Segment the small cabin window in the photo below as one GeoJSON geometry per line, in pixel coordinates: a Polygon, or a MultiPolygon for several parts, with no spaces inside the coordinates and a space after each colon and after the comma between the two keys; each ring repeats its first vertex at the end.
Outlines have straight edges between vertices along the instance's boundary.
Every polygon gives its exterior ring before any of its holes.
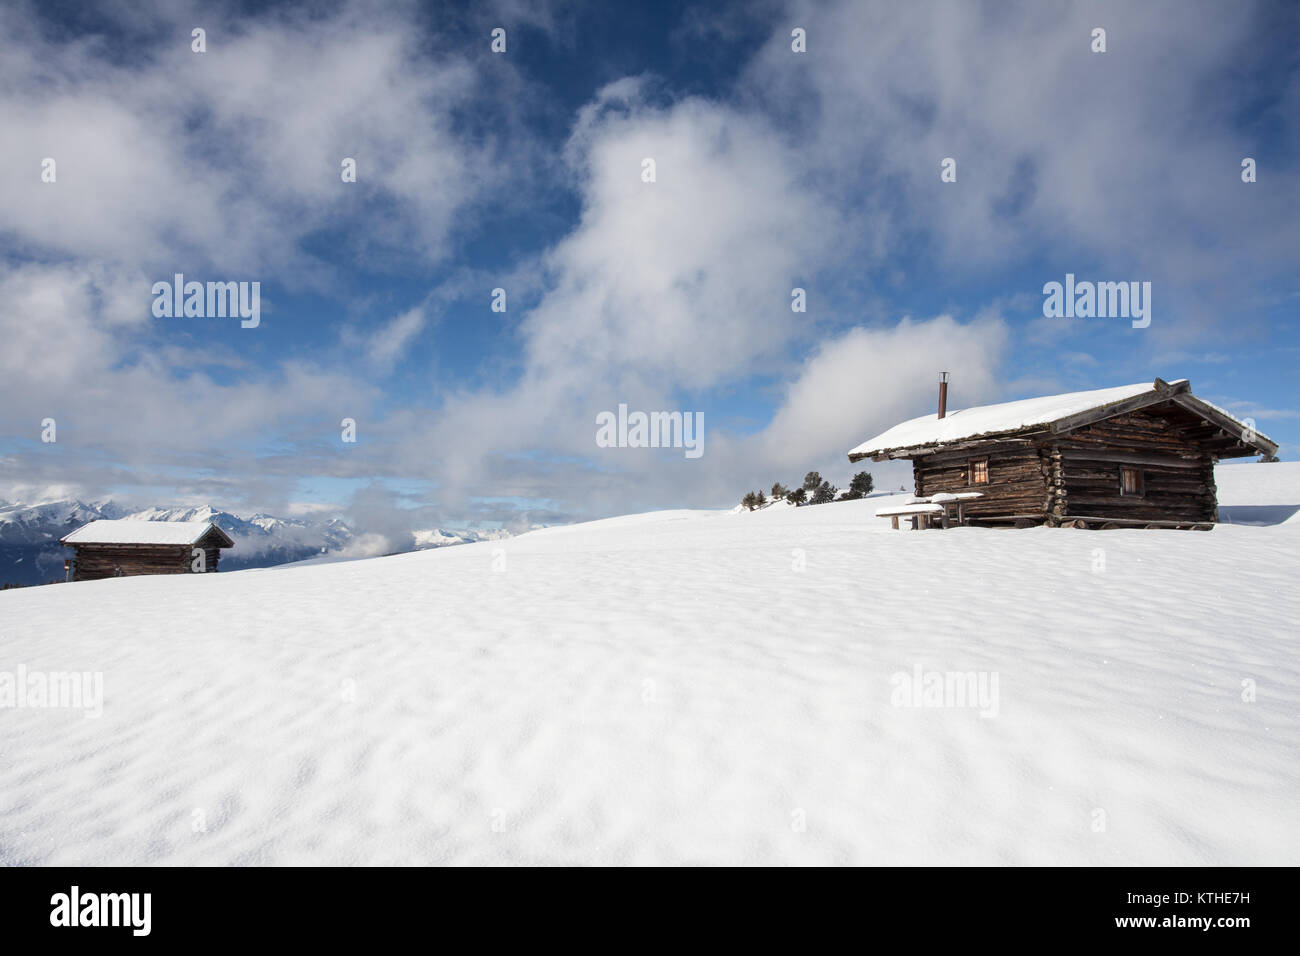
{"type": "Polygon", "coordinates": [[[988,473],[988,458],[981,458],[979,459],[971,459],[969,465],[969,484],[973,485],[978,484],[988,484],[989,480],[988,473]]]}
{"type": "Polygon", "coordinates": [[[1143,496],[1144,490],[1143,473],[1141,469],[1131,466],[1120,466],[1120,491],[1122,496],[1143,496]]]}

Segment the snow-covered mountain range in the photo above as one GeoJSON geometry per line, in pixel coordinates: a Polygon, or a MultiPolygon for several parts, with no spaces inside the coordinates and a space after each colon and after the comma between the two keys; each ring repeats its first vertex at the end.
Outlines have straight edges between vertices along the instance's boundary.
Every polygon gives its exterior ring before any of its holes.
{"type": "MultiPolygon", "coordinates": [[[[73,553],[59,544],[59,538],[92,520],[126,518],[159,521],[213,520],[235,539],[236,547],[223,553],[220,566],[222,571],[275,565],[327,555],[364,556],[377,550],[373,536],[357,534],[338,515],[318,518],[287,518],[261,513],[243,517],[207,505],[187,508],[150,508],[140,511],[125,508],[112,501],[86,502],[75,498],[35,504],[0,502],[0,585],[32,585],[64,580],[63,561],[73,553]]],[[[419,550],[508,537],[508,531],[443,530],[435,528],[413,532],[409,544],[388,545],[387,550],[419,550]]]]}

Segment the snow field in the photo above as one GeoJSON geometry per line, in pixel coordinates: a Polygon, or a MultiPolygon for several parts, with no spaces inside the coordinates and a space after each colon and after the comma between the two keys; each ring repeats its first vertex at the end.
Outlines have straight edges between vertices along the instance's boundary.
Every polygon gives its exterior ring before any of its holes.
{"type": "MultiPolygon", "coordinates": [[[[1295,648],[1300,521],[1193,532],[960,529],[896,533],[873,512],[907,495],[752,513],[670,511],[534,532],[517,538],[370,560],[202,576],[131,578],[15,590],[0,595],[0,670],[103,671],[106,697],[98,720],[71,709],[0,707],[0,864],[839,863],[874,864],[1294,864],[1300,860],[1300,824],[1294,811],[1299,763],[1300,659],[1295,648]],[[916,670],[997,676],[997,716],[981,717],[978,707],[895,707],[897,688],[916,670]]],[[[1300,470],[1285,464],[1219,468],[1222,501],[1275,509],[1300,503],[1300,470]]]]}

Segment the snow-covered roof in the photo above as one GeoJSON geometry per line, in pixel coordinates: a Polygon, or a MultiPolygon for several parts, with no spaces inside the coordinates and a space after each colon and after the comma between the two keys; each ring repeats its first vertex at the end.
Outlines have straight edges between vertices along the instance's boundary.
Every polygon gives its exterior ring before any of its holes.
{"type": "Polygon", "coordinates": [[[97,519],[61,538],[61,542],[67,544],[134,544],[157,545],[193,545],[215,528],[219,534],[233,545],[228,535],[211,521],[154,521],[138,519],[97,519]]]}
{"type": "MultiPolygon", "coordinates": [[[[1097,411],[1097,418],[1105,417],[1107,407],[1149,394],[1157,401],[1163,395],[1184,395],[1199,406],[1210,409],[1244,430],[1246,425],[1225,411],[1191,396],[1185,378],[1166,383],[1158,380],[1154,382],[1062,394],[951,411],[942,419],[932,414],[906,421],[855,447],[848,453],[851,461],[913,449],[927,449],[956,442],[1042,430],[1065,419],[1097,411]]],[[[1266,436],[1258,435],[1265,445],[1273,443],[1266,436]]]]}

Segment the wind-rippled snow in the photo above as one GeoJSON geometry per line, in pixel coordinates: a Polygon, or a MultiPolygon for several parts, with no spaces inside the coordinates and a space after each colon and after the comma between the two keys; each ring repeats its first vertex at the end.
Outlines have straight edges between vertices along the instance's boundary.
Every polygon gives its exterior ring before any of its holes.
{"type": "MultiPolygon", "coordinates": [[[[0,709],[0,864],[839,863],[870,864],[1294,864],[1299,862],[1298,774],[1300,522],[1222,525],[1211,532],[994,530],[894,531],[873,513],[904,495],[753,513],[665,512],[540,531],[507,540],[338,564],[205,575],[115,579],[17,590],[0,594],[0,670],[103,671],[105,700],[98,720],[74,710],[0,709]],[[998,712],[894,707],[891,677],[917,669],[998,674],[998,712]]],[[[1223,501],[1272,509],[1273,520],[1300,506],[1300,470],[1286,463],[1219,468],[1223,501]]]]}

